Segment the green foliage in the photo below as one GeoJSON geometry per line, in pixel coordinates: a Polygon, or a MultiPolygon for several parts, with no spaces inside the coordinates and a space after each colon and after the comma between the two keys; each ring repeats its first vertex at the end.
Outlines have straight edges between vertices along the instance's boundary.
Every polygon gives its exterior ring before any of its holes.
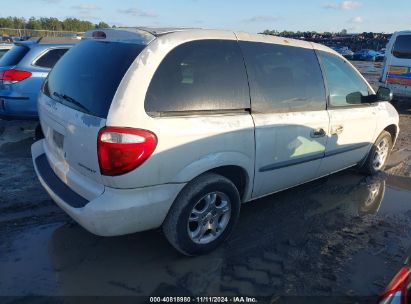
{"type": "Polygon", "coordinates": [[[84,32],[91,29],[98,28],[108,28],[111,26],[105,22],[101,22],[97,24],[94,24],[88,21],[80,20],[76,18],[67,18],[62,21],[58,19],[53,17],[47,18],[46,17],[38,18],[32,17],[27,20],[23,18],[9,16],[0,18],[0,28],[23,29],[42,30],[59,31],[63,31],[84,32]]]}
{"type": "Polygon", "coordinates": [[[100,22],[94,26],[97,28],[101,28],[99,29],[104,28],[110,28],[110,25],[104,22],[100,22]]]}

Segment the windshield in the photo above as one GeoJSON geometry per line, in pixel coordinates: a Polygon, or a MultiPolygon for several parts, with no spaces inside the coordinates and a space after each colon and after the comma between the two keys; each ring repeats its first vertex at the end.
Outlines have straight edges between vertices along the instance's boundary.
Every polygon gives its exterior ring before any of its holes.
{"type": "Polygon", "coordinates": [[[67,52],[58,62],[50,74],[43,88],[43,92],[51,98],[57,101],[75,109],[102,118],[106,118],[113,98],[119,84],[127,70],[138,55],[144,49],[144,45],[114,42],[106,42],[91,40],[85,40],[80,43],[67,52]]]}

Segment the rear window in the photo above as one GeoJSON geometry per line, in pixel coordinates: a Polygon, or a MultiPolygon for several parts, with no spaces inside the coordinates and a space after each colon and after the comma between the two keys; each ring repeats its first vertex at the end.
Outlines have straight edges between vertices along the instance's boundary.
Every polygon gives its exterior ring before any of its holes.
{"type": "Polygon", "coordinates": [[[68,48],[60,48],[56,49],[53,49],[49,50],[39,58],[35,61],[34,65],[38,66],[39,67],[49,68],[53,68],[54,66],[61,57],[67,52],[68,48]]]}
{"type": "Polygon", "coordinates": [[[26,55],[29,50],[29,48],[25,46],[19,45],[15,45],[15,46],[11,48],[8,52],[1,57],[0,62],[0,66],[13,66],[18,64],[22,58],[26,55]]]}
{"type": "Polygon", "coordinates": [[[396,38],[396,40],[393,49],[393,55],[398,58],[407,59],[411,59],[411,35],[401,35],[396,38]]]}
{"type": "Polygon", "coordinates": [[[71,49],[59,60],[50,73],[48,78],[43,88],[43,92],[51,98],[68,106],[91,115],[106,118],[113,98],[118,86],[127,70],[138,55],[145,47],[144,45],[116,42],[109,42],[90,40],[85,40],[80,43],[71,49]]]}

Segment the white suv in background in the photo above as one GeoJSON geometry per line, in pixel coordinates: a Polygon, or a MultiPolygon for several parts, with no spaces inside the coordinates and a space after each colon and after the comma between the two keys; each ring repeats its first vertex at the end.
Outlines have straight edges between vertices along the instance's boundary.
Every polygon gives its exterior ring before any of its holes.
{"type": "Polygon", "coordinates": [[[411,98],[411,31],[401,31],[393,34],[387,45],[385,55],[384,63],[381,78],[381,85],[390,89],[393,93],[395,97],[402,97],[411,98]]]}
{"type": "Polygon", "coordinates": [[[332,50],[321,45],[277,37],[228,31],[181,29],[109,29],[91,31],[57,63],[44,84],[38,102],[40,120],[45,138],[32,145],[32,153],[35,169],[42,184],[56,203],[81,225],[92,233],[104,236],[120,235],[161,227],[174,248],[187,255],[197,255],[211,251],[227,238],[237,221],[242,203],[307,182],[349,167],[358,166],[365,173],[374,174],[382,170],[398,134],[398,113],[389,103],[390,91],[383,88],[376,94],[367,82],[349,62],[332,50]]]}

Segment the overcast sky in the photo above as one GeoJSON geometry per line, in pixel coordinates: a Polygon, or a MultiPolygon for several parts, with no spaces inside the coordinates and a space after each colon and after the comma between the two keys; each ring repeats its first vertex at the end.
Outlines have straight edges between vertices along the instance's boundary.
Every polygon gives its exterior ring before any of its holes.
{"type": "Polygon", "coordinates": [[[0,16],[45,17],[56,17],[60,19],[71,17],[88,20],[94,23],[105,21],[111,25],[124,26],[183,26],[240,30],[252,32],[260,32],[267,29],[302,31],[330,31],[334,32],[346,29],[350,32],[372,31],[377,32],[392,32],[398,30],[411,29],[411,0],[369,0],[347,1],[321,0],[192,0],[99,0],[93,1],[71,0],[0,0],[0,16]]]}

